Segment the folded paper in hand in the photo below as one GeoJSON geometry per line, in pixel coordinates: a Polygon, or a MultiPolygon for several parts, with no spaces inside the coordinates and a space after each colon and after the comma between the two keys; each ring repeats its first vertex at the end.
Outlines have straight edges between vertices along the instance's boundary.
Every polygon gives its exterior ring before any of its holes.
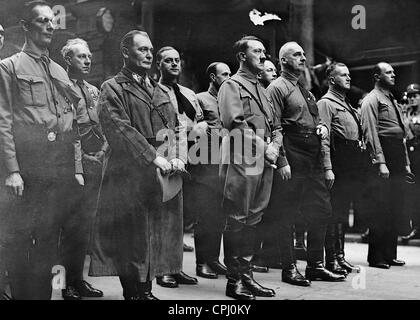
{"type": "Polygon", "coordinates": [[[181,174],[176,173],[172,174],[162,175],[161,171],[158,167],[156,170],[158,179],[162,190],[162,202],[164,203],[172,199],[182,190],[183,180],[181,174]]]}

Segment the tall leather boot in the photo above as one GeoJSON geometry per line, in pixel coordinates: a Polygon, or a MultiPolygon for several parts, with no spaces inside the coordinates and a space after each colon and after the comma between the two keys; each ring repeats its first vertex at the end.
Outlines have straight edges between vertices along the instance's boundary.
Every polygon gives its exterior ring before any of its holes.
{"type": "Polygon", "coordinates": [[[255,272],[261,273],[265,273],[269,272],[269,268],[265,265],[265,262],[262,257],[264,253],[263,249],[263,245],[265,232],[264,220],[262,220],[256,227],[256,234],[254,242],[254,255],[251,262],[252,266],[252,270],[255,272]]]}
{"type": "Polygon", "coordinates": [[[336,235],[337,237],[336,231],[335,233],[336,226],[334,223],[330,223],[329,225],[328,223],[325,239],[325,268],[331,272],[347,276],[348,272],[338,264],[335,249],[336,235]]]}
{"type": "Polygon", "coordinates": [[[274,297],[276,292],[272,289],[264,287],[257,282],[253,277],[253,275],[250,262],[242,258],[239,258],[240,267],[241,271],[241,276],[242,282],[245,286],[254,296],[269,297],[274,297]]]}
{"type": "Polygon", "coordinates": [[[242,248],[241,249],[241,257],[238,258],[239,263],[240,263],[242,283],[251,291],[253,295],[258,296],[267,297],[271,297],[275,296],[274,290],[261,286],[253,277],[251,262],[243,258],[246,257],[252,257],[254,252],[254,248],[255,240],[257,236],[257,232],[256,227],[252,226],[247,226],[240,231],[242,236],[241,237],[242,248]]]}
{"type": "Polygon", "coordinates": [[[308,236],[307,240],[308,246],[308,263],[306,269],[305,275],[306,279],[312,281],[316,280],[327,281],[344,281],[346,277],[332,272],[326,269],[323,264],[324,252],[325,237],[326,233],[327,225],[321,224],[309,224],[308,227],[308,236]]]}
{"type": "Polygon", "coordinates": [[[227,280],[226,291],[226,296],[239,300],[255,300],[255,297],[249,289],[243,284],[241,276],[241,266],[238,258],[240,254],[241,244],[241,233],[238,231],[225,231],[223,235],[225,248],[224,249],[224,262],[227,268],[227,272],[226,276],[227,280]]]}
{"type": "Polygon", "coordinates": [[[145,282],[141,282],[137,284],[137,287],[139,296],[139,300],[146,300],[150,301],[155,300],[160,300],[154,296],[151,291],[152,291],[152,281],[147,281],[145,282]]]}
{"type": "Polygon", "coordinates": [[[336,224],[336,239],[335,248],[337,255],[337,261],[339,265],[349,273],[356,272],[354,273],[359,273],[361,269],[357,266],[355,266],[346,261],[345,258],[344,248],[345,242],[345,234],[344,225],[339,223],[340,224],[336,224]]]}

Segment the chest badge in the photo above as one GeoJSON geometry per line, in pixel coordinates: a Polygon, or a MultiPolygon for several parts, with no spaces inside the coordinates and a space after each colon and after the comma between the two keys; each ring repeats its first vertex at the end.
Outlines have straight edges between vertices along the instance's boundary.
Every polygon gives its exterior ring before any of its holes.
{"type": "Polygon", "coordinates": [[[57,136],[55,132],[49,132],[47,136],[48,141],[52,142],[56,141],[57,136]]]}

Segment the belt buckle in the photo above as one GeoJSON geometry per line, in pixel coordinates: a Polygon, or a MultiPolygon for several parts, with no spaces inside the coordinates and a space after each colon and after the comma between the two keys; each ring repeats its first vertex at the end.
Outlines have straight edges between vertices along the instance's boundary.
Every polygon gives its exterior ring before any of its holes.
{"type": "Polygon", "coordinates": [[[56,132],[52,131],[49,131],[47,135],[47,137],[48,141],[53,142],[55,142],[57,140],[57,136],[56,132]]]}

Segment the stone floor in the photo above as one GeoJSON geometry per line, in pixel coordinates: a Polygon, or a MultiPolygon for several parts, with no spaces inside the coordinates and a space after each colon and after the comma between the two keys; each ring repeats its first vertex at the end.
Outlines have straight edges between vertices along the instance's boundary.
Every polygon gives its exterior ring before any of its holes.
{"type": "MultiPolygon", "coordinates": [[[[366,261],[368,244],[354,242],[359,236],[349,236],[346,246],[346,254],[349,261],[362,267],[362,273],[349,275],[346,281],[341,283],[313,282],[310,288],[298,287],[281,282],[281,270],[270,270],[268,274],[254,273],[255,279],[266,286],[275,289],[277,295],[273,298],[258,298],[272,300],[390,300],[413,299],[420,299],[420,247],[416,246],[416,242],[410,243],[410,246],[398,246],[398,258],[407,261],[406,267],[392,267],[388,270],[377,269],[368,267],[366,261]]],[[[163,288],[153,283],[153,294],[162,300],[232,300],[224,295],[226,281],[224,277],[214,280],[199,278],[199,284],[191,286],[183,285],[175,289],[163,288]]],[[[104,300],[122,300],[122,290],[118,278],[114,277],[90,278],[85,278],[94,286],[104,291],[104,300]]],[[[195,256],[193,251],[192,253],[184,253],[184,271],[190,275],[195,276],[195,256]]],[[[187,234],[184,239],[187,244],[192,245],[194,240],[191,235],[187,234]]],[[[306,265],[304,261],[298,261],[298,267],[303,273],[306,265]]],[[[53,299],[61,299],[60,291],[54,291],[53,299]]]]}

